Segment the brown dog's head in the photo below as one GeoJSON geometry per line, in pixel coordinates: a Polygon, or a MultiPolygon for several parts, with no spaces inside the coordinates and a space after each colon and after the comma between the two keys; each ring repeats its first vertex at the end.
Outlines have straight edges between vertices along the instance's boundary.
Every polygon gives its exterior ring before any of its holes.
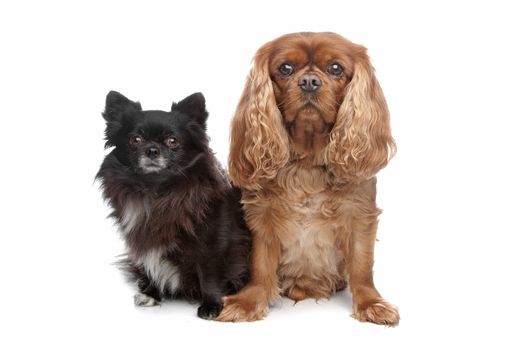
{"type": "Polygon", "coordinates": [[[231,179],[241,187],[259,187],[260,181],[273,178],[279,169],[289,161],[291,153],[302,157],[324,152],[327,166],[338,176],[346,178],[368,177],[373,175],[386,164],[395,150],[395,145],[390,133],[388,109],[382,92],[364,47],[357,45],[334,33],[297,33],[285,35],[262,46],[255,55],[254,64],[247,81],[245,89],[232,123],[231,145],[229,166],[231,179]]]}
{"type": "Polygon", "coordinates": [[[279,38],[270,45],[263,48],[269,51],[260,53],[268,56],[269,72],[273,85],[276,102],[282,115],[294,147],[298,153],[309,153],[321,150],[327,143],[329,134],[336,120],[337,113],[345,94],[345,89],[353,77],[354,61],[349,58],[347,43],[342,41],[340,37],[328,34],[319,35],[306,34],[302,35],[290,35],[279,38]]]}

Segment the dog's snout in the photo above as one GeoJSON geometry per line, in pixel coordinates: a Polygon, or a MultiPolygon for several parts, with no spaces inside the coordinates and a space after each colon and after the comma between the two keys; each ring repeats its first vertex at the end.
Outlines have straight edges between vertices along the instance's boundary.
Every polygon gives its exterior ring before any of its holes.
{"type": "Polygon", "coordinates": [[[145,152],[148,157],[152,159],[154,159],[156,158],[160,155],[160,151],[158,147],[148,147],[145,152]]]}
{"type": "Polygon", "coordinates": [[[306,74],[301,77],[298,84],[301,89],[306,92],[311,92],[315,91],[321,87],[322,85],[322,81],[317,75],[313,74],[306,74]]]}

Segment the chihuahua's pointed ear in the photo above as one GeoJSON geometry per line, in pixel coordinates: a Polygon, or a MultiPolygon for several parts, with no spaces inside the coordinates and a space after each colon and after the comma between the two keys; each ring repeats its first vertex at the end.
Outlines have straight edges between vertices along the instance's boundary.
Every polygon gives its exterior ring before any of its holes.
{"type": "Polygon", "coordinates": [[[139,102],[133,102],[118,92],[114,91],[110,91],[107,95],[105,109],[102,115],[106,122],[106,128],[105,132],[107,143],[106,141],[105,147],[115,146],[119,134],[123,129],[126,123],[124,115],[128,115],[131,119],[131,113],[124,113],[127,112],[136,112],[142,110],[139,102]]]}
{"type": "Polygon", "coordinates": [[[203,124],[207,121],[208,113],[206,110],[206,105],[204,95],[199,92],[191,95],[182,100],[177,103],[173,103],[171,110],[174,111],[178,111],[188,115],[195,119],[198,123],[203,124]]]}
{"type": "Polygon", "coordinates": [[[122,112],[129,109],[134,110],[141,111],[141,106],[139,102],[134,102],[130,100],[120,93],[115,91],[110,91],[106,97],[106,101],[105,110],[103,116],[106,121],[116,120],[122,112]]]}

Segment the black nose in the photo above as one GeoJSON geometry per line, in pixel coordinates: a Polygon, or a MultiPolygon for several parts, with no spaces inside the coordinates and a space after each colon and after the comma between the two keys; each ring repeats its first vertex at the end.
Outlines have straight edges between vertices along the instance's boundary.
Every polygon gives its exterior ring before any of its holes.
{"type": "Polygon", "coordinates": [[[160,153],[160,150],[156,147],[151,147],[147,149],[146,150],[146,154],[149,158],[153,159],[158,157],[160,153]]]}
{"type": "Polygon", "coordinates": [[[308,75],[303,75],[299,80],[298,84],[303,91],[307,92],[311,92],[315,91],[320,87],[322,86],[322,82],[321,79],[317,76],[313,74],[306,74],[308,75]]]}

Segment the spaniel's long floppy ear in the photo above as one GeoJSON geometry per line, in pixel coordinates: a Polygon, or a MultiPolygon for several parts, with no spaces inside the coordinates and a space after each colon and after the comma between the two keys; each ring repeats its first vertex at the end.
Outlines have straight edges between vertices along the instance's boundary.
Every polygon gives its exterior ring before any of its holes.
{"type": "Polygon", "coordinates": [[[345,178],[367,178],[373,176],[387,164],[396,151],[396,146],[391,134],[388,108],[381,88],[375,76],[373,68],[366,53],[365,48],[352,44],[353,48],[359,53],[356,60],[352,80],[346,89],[346,94],[339,110],[335,124],[331,132],[328,154],[329,162],[332,169],[338,176],[345,178]]]}
{"type": "Polygon", "coordinates": [[[260,48],[254,58],[254,63],[247,79],[243,93],[233,118],[231,126],[229,163],[229,174],[232,181],[237,186],[250,189],[256,189],[261,188],[261,183],[275,177],[279,169],[289,160],[289,143],[287,134],[284,127],[281,114],[277,106],[269,71],[269,57],[270,43],[260,48]]]}

